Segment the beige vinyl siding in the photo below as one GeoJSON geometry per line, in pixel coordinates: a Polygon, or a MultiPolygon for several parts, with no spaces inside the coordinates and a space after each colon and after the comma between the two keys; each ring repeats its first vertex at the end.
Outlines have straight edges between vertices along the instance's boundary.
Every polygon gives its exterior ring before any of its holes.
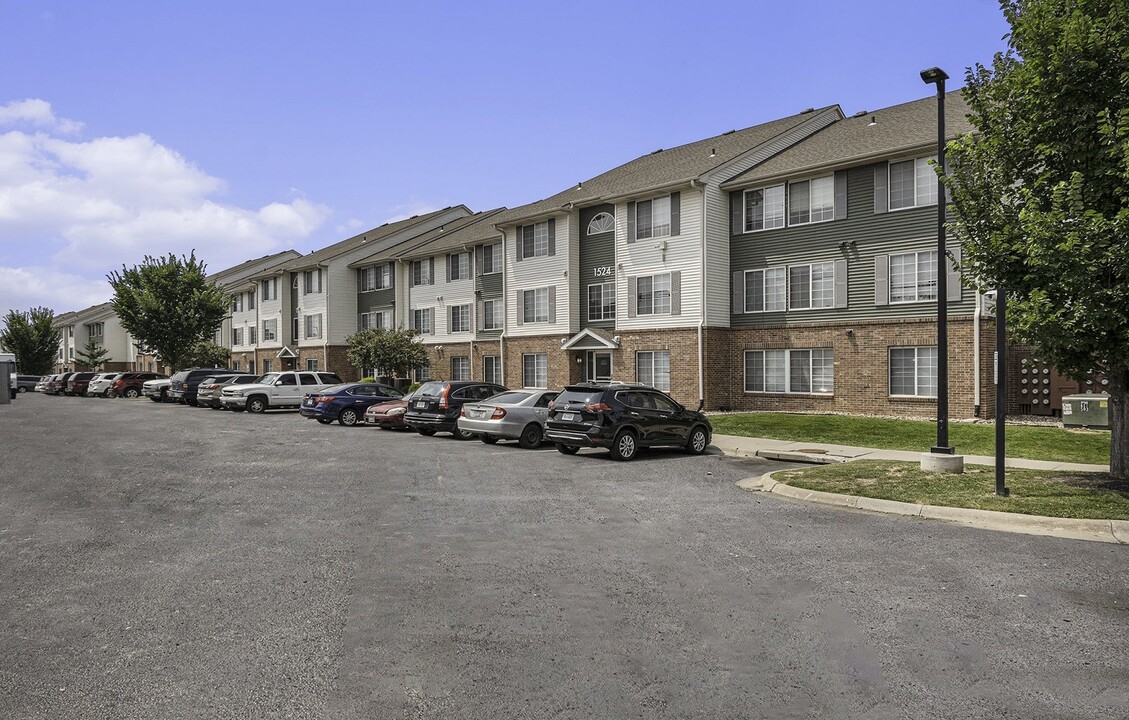
{"type": "Polygon", "coordinates": [[[709,185],[705,192],[706,210],[705,269],[706,325],[714,327],[728,327],[730,323],[730,258],[728,193],[722,191],[715,185],[709,185]]]}

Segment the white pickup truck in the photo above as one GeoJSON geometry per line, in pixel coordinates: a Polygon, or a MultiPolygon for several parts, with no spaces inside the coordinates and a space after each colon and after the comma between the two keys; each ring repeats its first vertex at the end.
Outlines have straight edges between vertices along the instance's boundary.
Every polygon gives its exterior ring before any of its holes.
{"type": "Polygon", "coordinates": [[[266,373],[254,383],[231,385],[223,388],[220,402],[224,408],[238,412],[262,413],[269,409],[288,408],[299,408],[305,395],[342,382],[339,376],[331,372],[296,371],[266,373]]]}

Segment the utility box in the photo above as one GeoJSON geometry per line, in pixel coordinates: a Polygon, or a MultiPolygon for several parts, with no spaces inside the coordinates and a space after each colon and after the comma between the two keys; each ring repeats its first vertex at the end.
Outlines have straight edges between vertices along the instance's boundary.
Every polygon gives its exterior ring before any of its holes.
{"type": "Polygon", "coordinates": [[[11,400],[14,400],[17,394],[17,378],[10,365],[5,362],[0,362],[0,404],[9,404],[11,400]]]}
{"type": "Polygon", "coordinates": [[[1065,427],[1083,427],[1095,429],[1109,429],[1109,394],[1101,394],[1088,394],[1064,396],[1062,400],[1062,422],[1065,427]]]}

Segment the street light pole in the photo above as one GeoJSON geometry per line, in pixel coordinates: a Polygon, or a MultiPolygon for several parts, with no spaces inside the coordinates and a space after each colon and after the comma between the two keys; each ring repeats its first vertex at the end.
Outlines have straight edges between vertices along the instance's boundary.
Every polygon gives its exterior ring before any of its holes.
{"type": "Polygon", "coordinates": [[[949,444],[948,431],[948,361],[946,239],[945,227],[946,213],[945,190],[941,177],[945,172],[945,82],[949,77],[941,68],[935,67],[921,71],[920,75],[925,84],[935,84],[937,88],[938,125],[937,148],[937,163],[940,170],[937,182],[937,372],[937,444],[930,449],[932,453],[954,454],[954,448],[949,444]]]}

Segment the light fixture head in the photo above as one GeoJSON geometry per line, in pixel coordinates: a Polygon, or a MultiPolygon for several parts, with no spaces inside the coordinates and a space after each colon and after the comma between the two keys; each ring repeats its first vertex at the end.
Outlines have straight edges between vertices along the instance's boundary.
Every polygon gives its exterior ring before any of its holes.
{"type": "Polygon", "coordinates": [[[940,67],[932,67],[920,72],[921,79],[927,84],[935,84],[946,80],[950,77],[940,67]]]}

